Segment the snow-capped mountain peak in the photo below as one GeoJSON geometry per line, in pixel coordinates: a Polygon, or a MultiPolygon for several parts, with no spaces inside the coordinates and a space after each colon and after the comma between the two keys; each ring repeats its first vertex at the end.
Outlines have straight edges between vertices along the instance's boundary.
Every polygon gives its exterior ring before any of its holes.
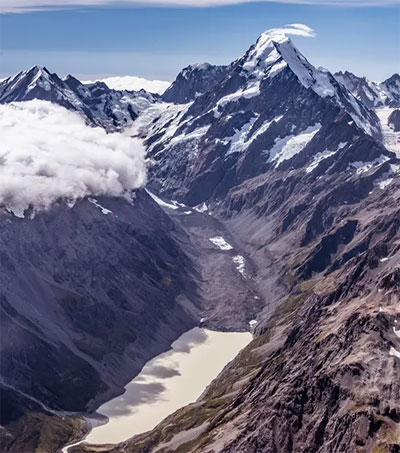
{"type": "Polygon", "coordinates": [[[266,77],[273,77],[288,66],[305,88],[311,88],[322,97],[333,96],[337,93],[332,82],[333,77],[330,76],[329,72],[323,69],[317,69],[312,65],[308,61],[298,50],[294,45],[291,39],[286,35],[282,29],[272,29],[261,34],[257,41],[239,61],[245,73],[250,75],[259,79],[266,77]]]}
{"type": "Polygon", "coordinates": [[[6,97],[18,97],[14,100],[23,100],[19,97],[28,95],[32,90],[39,89],[46,91],[50,91],[52,86],[57,86],[61,80],[56,75],[49,72],[47,68],[38,66],[34,66],[29,69],[22,71],[15,75],[8,78],[1,82],[0,89],[0,100],[2,101],[6,99],[6,97]]]}
{"type": "Polygon", "coordinates": [[[257,41],[248,51],[244,57],[244,61],[242,65],[244,70],[248,72],[253,71],[261,71],[262,69],[266,69],[277,63],[280,58],[280,56],[275,45],[280,42],[284,42],[290,40],[283,33],[272,33],[268,32],[261,34],[257,41]]]}
{"type": "Polygon", "coordinates": [[[262,33],[256,42],[243,56],[232,63],[233,72],[240,74],[242,79],[239,94],[246,97],[253,97],[258,95],[263,85],[270,85],[276,76],[289,77],[295,77],[303,87],[314,92],[320,97],[332,102],[342,109],[343,108],[349,113],[360,128],[370,135],[380,135],[378,121],[373,112],[369,111],[353,94],[350,90],[341,85],[329,71],[323,68],[315,68],[295,46],[292,41],[285,33],[285,29],[273,29],[262,33]]]}

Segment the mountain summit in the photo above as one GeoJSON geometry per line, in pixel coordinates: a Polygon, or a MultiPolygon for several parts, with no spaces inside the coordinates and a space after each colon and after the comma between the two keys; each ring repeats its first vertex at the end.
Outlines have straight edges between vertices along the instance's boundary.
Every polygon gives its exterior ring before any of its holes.
{"type": "Polygon", "coordinates": [[[336,95],[335,87],[331,80],[330,75],[327,71],[318,70],[310,64],[304,56],[297,50],[292,41],[283,31],[278,29],[267,31],[260,36],[257,41],[237,63],[250,77],[261,81],[265,77],[273,77],[288,66],[296,75],[305,88],[311,88],[318,94],[323,97],[336,95]]]}
{"type": "MultiPolygon", "coordinates": [[[[308,148],[310,153],[303,163],[306,167],[320,150],[316,148],[312,153],[308,145],[327,133],[326,127],[341,129],[322,150],[336,151],[341,143],[348,143],[350,135],[356,137],[367,136],[381,141],[381,130],[379,120],[374,111],[368,108],[328,71],[315,68],[299,51],[285,34],[275,29],[262,34],[257,41],[247,52],[224,69],[224,76],[203,89],[192,101],[184,105],[158,104],[144,112],[136,123],[138,134],[145,138],[153,165],[150,180],[154,190],[183,198],[190,204],[197,204],[212,196],[224,197],[231,187],[252,177],[265,173],[268,169],[296,165],[300,152],[305,153],[308,148]]],[[[180,82],[178,77],[172,86],[180,82]]],[[[195,72],[191,70],[191,76],[195,77],[195,72]]]]}

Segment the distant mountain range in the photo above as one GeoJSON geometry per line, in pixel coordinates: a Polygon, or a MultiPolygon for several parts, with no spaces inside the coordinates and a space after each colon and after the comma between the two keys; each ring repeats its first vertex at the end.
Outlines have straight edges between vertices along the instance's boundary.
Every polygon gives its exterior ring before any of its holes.
{"type": "Polygon", "coordinates": [[[43,68],[36,66],[28,70],[19,73],[0,82],[0,103],[8,103],[16,101],[26,101],[34,99],[40,99],[56,103],[70,110],[77,111],[90,125],[103,127],[108,131],[120,130],[129,125],[138,117],[139,113],[158,100],[159,96],[155,94],[151,94],[143,90],[136,92],[125,90],[121,91],[110,89],[104,82],[96,82],[88,84],[84,84],[70,75],[63,79],[43,68]]]}
{"type": "MultiPolygon", "coordinates": [[[[148,359],[166,348],[180,334],[206,318],[206,327],[233,330],[249,329],[249,320],[257,319],[254,340],[206,390],[198,402],[174,413],[153,430],[119,445],[103,447],[112,452],[180,451],[214,453],[398,451],[400,422],[400,314],[400,76],[396,74],[379,84],[347,72],[334,74],[312,65],[283,33],[276,31],[263,33],[244,55],[225,67],[202,64],[185,67],[163,94],[112,89],[102,82],[84,84],[71,76],[63,79],[38,66],[0,82],[0,104],[40,99],[58,104],[80,115],[89,125],[142,138],[149,166],[147,188],[136,190],[132,201],[119,197],[82,198],[72,207],[62,198],[49,210],[19,219],[4,208],[0,214],[0,253],[2,358],[1,365],[2,408],[1,451],[59,451],[61,447],[84,432],[81,414],[93,412],[105,399],[118,393],[148,359]],[[208,240],[216,236],[227,238],[233,249],[228,252],[220,249],[208,240]],[[245,271],[239,272],[233,258],[240,255],[245,271]]],[[[100,451],[97,447],[77,446],[70,453],[100,451]]]]}

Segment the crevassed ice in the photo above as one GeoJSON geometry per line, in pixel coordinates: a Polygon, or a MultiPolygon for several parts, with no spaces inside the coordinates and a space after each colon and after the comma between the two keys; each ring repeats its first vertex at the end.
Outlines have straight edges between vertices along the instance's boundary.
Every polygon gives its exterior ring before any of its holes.
{"type": "Polygon", "coordinates": [[[225,96],[220,99],[217,103],[217,109],[218,107],[222,107],[225,105],[230,102],[235,102],[240,99],[243,98],[247,98],[245,99],[251,98],[260,94],[260,82],[258,81],[246,88],[225,96]]]}
{"type": "Polygon", "coordinates": [[[332,151],[326,150],[315,155],[313,160],[311,164],[306,168],[306,173],[310,173],[311,172],[316,168],[317,168],[320,162],[330,157],[336,153],[347,145],[347,143],[340,143],[337,149],[338,150],[332,151]]]}
{"type": "Polygon", "coordinates": [[[250,121],[242,126],[241,129],[235,131],[235,134],[226,140],[231,143],[230,147],[226,154],[227,155],[235,153],[244,151],[247,145],[247,137],[250,130],[257,119],[257,117],[253,117],[250,121]]]}
{"type": "Polygon", "coordinates": [[[175,136],[170,140],[169,145],[173,145],[179,142],[187,141],[192,140],[199,139],[205,135],[210,127],[210,125],[209,125],[195,129],[189,133],[185,133],[185,132],[177,136],[175,136]]]}
{"type": "Polygon", "coordinates": [[[318,123],[315,125],[309,127],[301,133],[297,135],[293,135],[282,138],[276,140],[275,144],[269,153],[269,161],[276,162],[275,167],[279,166],[283,161],[290,159],[302,150],[312,139],[316,135],[322,126],[318,123]]]}
{"type": "Polygon", "coordinates": [[[391,151],[395,152],[398,158],[400,156],[400,132],[396,132],[392,129],[390,127],[388,123],[388,119],[390,115],[395,109],[393,108],[381,108],[376,110],[376,113],[380,121],[382,134],[383,136],[385,146],[391,151]]]}
{"type": "Polygon", "coordinates": [[[230,142],[231,144],[229,149],[225,155],[229,155],[238,152],[243,152],[257,137],[266,132],[273,122],[278,122],[282,119],[283,115],[280,115],[270,120],[265,121],[249,138],[249,134],[258,118],[258,114],[256,117],[251,118],[249,122],[243,125],[240,129],[236,131],[234,135],[230,137],[225,137],[222,141],[226,143],[230,142]]]}

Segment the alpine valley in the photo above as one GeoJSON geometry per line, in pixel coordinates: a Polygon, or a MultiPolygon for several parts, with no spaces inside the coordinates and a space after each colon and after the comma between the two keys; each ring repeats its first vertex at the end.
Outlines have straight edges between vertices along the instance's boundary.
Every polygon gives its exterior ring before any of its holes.
{"type": "MultiPolygon", "coordinates": [[[[4,199],[0,210],[1,398],[0,452],[56,453],[84,436],[88,429],[86,420],[101,404],[120,394],[148,361],[166,350],[183,333],[199,325],[217,331],[253,331],[253,340],[228,364],[197,401],[171,414],[152,430],[118,444],[70,446],[68,453],[111,452],[297,453],[400,452],[400,74],[395,74],[380,84],[344,71],[336,74],[313,66],[282,31],[276,29],[264,32],[245,54],[227,66],[200,64],[186,67],[163,94],[111,89],[103,82],[82,83],[72,76],[61,78],[45,68],[34,67],[0,82],[0,103],[16,109],[25,104],[39,110],[51,102],[81,118],[88,127],[142,141],[146,151],[147,183],[125,196],[94,194],[73,201],[60,197],[45,209],[16,209],[4,199]]],[[[7,165],[7,152],[0,157],[0,166],[7,165]]]]}

